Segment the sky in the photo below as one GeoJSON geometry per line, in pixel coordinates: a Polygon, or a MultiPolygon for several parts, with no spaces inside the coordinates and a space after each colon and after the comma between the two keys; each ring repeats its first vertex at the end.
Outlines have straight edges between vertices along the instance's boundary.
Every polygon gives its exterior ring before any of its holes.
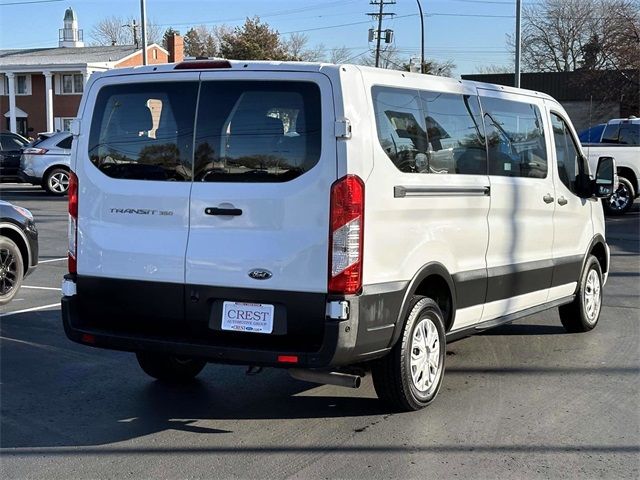
{"type": "MultiPolygon", "coordinates": [[[[347,46],[353,53],[354,63],[376,45],[368,43],[368,29],[375,26],[373,20],[365,14],[376,11],[377,7],[364,0],[147,0],[147,17],[149,22],[159,24],[163,29],[171,26],[183,34],[192,26],[203,24],[210,26],[224,24],[232,26],[241,25],[246,17],[257,15],[285,37],[292,32],[301,32],[308,36],[310,45],[323,44],[327,48],[347,46]]],[[[421,0],[425,19],[425,57],[441,61],[451,60],[456,66],[455,75],[476,73],[479,67],[491,65],[513,65],[512,56],[506,43],[508,35],[512,35],[515,28],[515,0],[421,0]]],[[[140,18],[140,0],[0,0],[0,49],[55,47],[65,10],[69,5],[76,11],[86,44],[91,42],[91,28],[101,19],[114,15],[140,18]]],[[[385,6],[385,12],[394,12],[395,16],[384,20],[383,29],[394,29],[394,43],[403,57],[420,56],[420,22],[416,0],[396,0],[395,4],[385,6]]]]}

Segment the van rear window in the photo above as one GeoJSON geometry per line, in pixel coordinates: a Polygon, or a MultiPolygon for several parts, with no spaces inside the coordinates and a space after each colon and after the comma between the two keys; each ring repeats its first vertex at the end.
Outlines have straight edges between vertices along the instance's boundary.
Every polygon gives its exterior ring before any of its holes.
{"type": "Polygon", "coordinates": [[[192,152],[195,109],[198,90],[198,82],[160,82],[156,83],[123,84],[104,87],[99,91],[94,110],[89,142],[89,155],[91,162],[105,174],[115,178],[143,180],[178,181],[192,181],[192,152]]]}
{"type": "Polygon", "coordinates": [[[216,81],[202,82],[198,111],[194,160],[194,180],[206,182],[283,182],[298,177],[316,165],[320,157],[321,143],[321,103],[319,86],[310,82],[288,81],[216,81]]]}

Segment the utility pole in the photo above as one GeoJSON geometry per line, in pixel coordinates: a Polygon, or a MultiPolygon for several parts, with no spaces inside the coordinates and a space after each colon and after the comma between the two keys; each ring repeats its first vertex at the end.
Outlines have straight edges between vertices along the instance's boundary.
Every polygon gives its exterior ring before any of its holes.
{"type": "Polygon", "coordinates": [[[424,18],[421,4],[420,0],[416,0],[419,10],[421,26],[421,56],[420,73],[424,74],[425,58],[425,50],[424,27],[424,18]]]}
{"type": "MultiPolygon", "coordinates": [[[[133,29],[132,30],[133,38],[133,42],[136,48],[140,47],[139,46],[138,38],[137,33],[137,29],[139,25],[137,24],[135,19],[132,19],[132,20],[131,24],[126,24],[121,26],[124,27],[133,29]]],[[[116,43],[112,42],[114,46],[115,44],[116,43]]]]}
{"type": "MultiPolygon", "coordinates": [[[[383,13],[384,7],[386,5],[396,4],[395,0],[391,0],[387,1],[383,0],[371,0],[370,3],[372,5],[379,5],[379,11],[372,13],[367,13],[368,16],[377,17],[378,23],[376,34],[376,47],[375,66],[378,67],[379,65],[380,53],[380,45],[382,37],[382,23],[383,17],[388,16],[392,16],[396,14],[392,13],[383,13]]],[[[385,40],[385,43],[390,43],[392,37],[388,33],[385,40]]]]}
{"type": "Polygon", "coordinates": [[[146,0],[141,0],[140,7],[141,5],[141,13],[142,35],[143,65],[147,65],[147,43],[146,20],[146,0]]]}
{"type": "Polygon", "coordinates": [[[520,88],[520,76],[521,44],[521,0],[516,0],[516,23],[515,46],[515,87],[520,88]]]}

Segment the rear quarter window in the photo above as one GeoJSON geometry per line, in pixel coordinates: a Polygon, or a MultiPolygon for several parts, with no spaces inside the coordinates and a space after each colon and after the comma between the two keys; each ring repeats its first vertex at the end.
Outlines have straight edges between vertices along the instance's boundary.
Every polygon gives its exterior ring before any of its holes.
{"type": "Polygon", "coordinates": [[[109,177],[124,179],[168,181],[189,181],[193,178],[192,153],[194,120],[198,86],[198,82],[158,82],[154,83],[120,84],[103,87],[98,94],[94,109],[89,142],[89,157],[92,164],[109,177]]]}

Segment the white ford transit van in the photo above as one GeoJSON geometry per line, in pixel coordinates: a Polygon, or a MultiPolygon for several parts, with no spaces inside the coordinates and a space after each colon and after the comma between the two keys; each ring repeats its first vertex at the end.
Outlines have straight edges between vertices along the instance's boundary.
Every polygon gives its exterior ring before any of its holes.
{"type": "Polygon", "coordinates": [[[435,397],[443,378],[446,342],[552,307],[559,307],[562,324],[571,332],[591,330],[598,321],[609,263],[600,198],[612,193],[614,165],[611,158],[603,158],[593,179],[568,116],[556,100],[536,92],[465,81],[349,65],[219,61],[202,61],[114,70],[91,76],[75,122],[69,198],[69,274],[64,278],[62,308],[65,331],[70,339],[87,345],[135,352],[143,371],[160,380],[177,381],[193,378],[209,362],[289,368],[294,377],[357,387],[363,373],[370,370],[378,396],[397,409],[410,410],[425,406],[435,397]]]}

